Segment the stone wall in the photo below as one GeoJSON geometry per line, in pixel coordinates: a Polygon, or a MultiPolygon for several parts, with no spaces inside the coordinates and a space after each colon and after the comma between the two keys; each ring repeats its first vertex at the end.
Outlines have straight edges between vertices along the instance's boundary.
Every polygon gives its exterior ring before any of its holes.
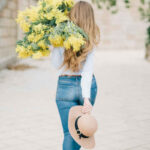
{"type": "Polygon", "coordinates": [[[36,0],[7,0],[7,1],[3,9],[1,10],[0,11],[0,69],[5,67],[10,64],[16,61],[17,61],[16,53],[15,51],[16,43],[17,39],[21,38],[23,35],[23,34],[20,29],[17,25],[15,20],[17,15],[17,11],[20,10],[24,10],[25,8],[35,4],[36,0]]]}
{"type": "Polygon", "coordinates": [[[17,33],[16,23],[14,19],[16,18],[17,2],[17,0],[8,0],[5,7],[1,10],[0,11],[0,68],[6,67],[5,66],[9,63],[15,61],[16,59],[15,51],[14,50],[16,45],[17,33]]]}

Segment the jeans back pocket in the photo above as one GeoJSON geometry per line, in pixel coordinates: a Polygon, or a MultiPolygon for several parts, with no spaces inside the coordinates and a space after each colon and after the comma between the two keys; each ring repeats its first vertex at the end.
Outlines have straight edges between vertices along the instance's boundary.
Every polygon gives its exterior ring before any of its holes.
{"type": "Polygon", "coordinates": [[[59,80],[58,80],[57,86],[56,99],[56,100],[60,100],[73,101],[75,99],[76,87],[74,82],[68,79],[64,79],[64,81],[63,79],[59,80]]]}

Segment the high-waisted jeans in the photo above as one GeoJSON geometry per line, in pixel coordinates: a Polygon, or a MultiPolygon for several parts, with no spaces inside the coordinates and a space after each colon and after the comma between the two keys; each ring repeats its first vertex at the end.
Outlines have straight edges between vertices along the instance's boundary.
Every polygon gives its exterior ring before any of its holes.
{"type": "MultiPolygon", "coordinates": [[[[84,103],[84,100],[82,96],[82,92],[80,83],[81,79],[81,76],[59,76],[57,84],[56,101],[57,106],[60,117],[61,122],[64,135],[63,143],[62,144],[62,149],[65,150],[80,150],[81,146],[77,143],[75,141],[70,134],[68,128],[68,119],[69,111],[72,106],[81,105],[85,104],[84,103]]],[[[91,104],[94,105],[97,93],[97,85],[96,80],[94,75],[93,75],[91,87],[90,100],[91,104]]]]}

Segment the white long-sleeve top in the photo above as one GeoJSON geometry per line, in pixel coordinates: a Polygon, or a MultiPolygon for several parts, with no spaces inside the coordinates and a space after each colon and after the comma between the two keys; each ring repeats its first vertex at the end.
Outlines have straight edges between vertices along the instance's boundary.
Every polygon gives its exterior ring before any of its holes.
{"type": "Polygon", "coordinates": [[[64,71],[65,66],[63,66],[63,67],[59,69],[59,68],[63,62],[64,58],[64,49],[63,47],[53,48],[55,47],[50,47],[51,53],[50,58],[51,62],[56,69],[58,69],[58,76],[61,75],[67,74],[70,75],[79,75],[83,76],[81,77],[81,81],[82,97],[85,98],[89,98],[90,100],[90,93],[92,80],[93,72],[94,62],[94,58],[95,48],[93,48],[93,50],[88,54],[86,59],[83,65],[83,67],[80,71],[76,72],[72,72],[71,70],[64,71]]]}

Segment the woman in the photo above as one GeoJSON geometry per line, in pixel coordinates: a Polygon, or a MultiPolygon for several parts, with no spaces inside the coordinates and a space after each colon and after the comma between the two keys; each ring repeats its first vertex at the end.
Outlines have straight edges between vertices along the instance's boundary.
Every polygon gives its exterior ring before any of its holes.
{"type": "Polygon", "coordinates": [[[77,144],[71,136],[68,129],[68,118],[69,110],[72,106],[79,105],[83,105],[83,110],[82,108],[83,113],[86,113],[91,112],[92,108],[93,104],[94,105],[97,93],[97,85],[95,77],[93,73],[93,63],[94,59],[95,47],[99,42],[100,34],[99,29],[95,22],[93,9],[91,5],[89,3],[82,1],[78,2],[77,2],[71,10],[69,16],[72,21],[80,27],[87,33],[89,38],[86,42],[86,44],[84,48],[83,48],[78,52],[74,52],[70,50],[66,50],[62,47],[57,48],[53,48],[52,52],[51,53],[51,58],[52,64],[60,71],[58,72],[59,76],[57,86],[56,98],[56,102],[61,121],[63,129],[64,136],[63,145],[63,150],[79,150],[81,146],[77,144]]]}

